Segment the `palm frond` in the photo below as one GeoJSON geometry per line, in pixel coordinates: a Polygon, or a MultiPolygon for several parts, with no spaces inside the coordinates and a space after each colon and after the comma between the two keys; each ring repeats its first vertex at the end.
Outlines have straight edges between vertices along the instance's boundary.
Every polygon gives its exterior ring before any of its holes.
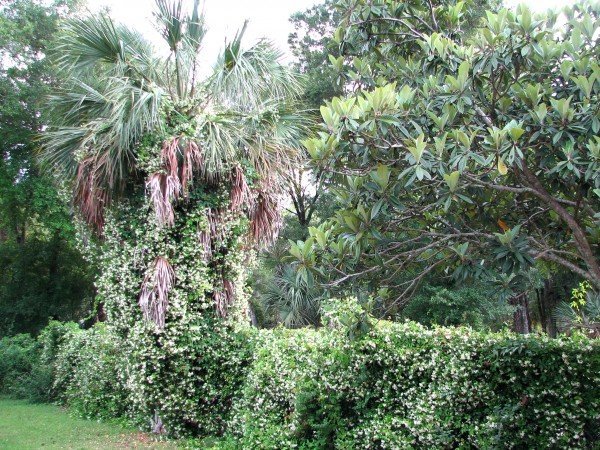
{"type": "Polygon", "coordinates": [[[584,308],[585,314],[589,321],[595,323],[600,324],[600,293],[589,290],[586,296],[586,302],[584,308]]]}
{"type": "Polygon", "coordinates": [[[110,202],[110,196],[105,185],[101,180],[102,173],[97,172],[96,161],[92,158],[87,158],[79,164],[73,195],[74,200],[79,207],[84,219],[89,223],[94,225],[97,229],[101,229],[104,224],[104,209],[110,202]]]}
{"type": "MultiPolygon", "coordinates": [[[[72,83],[49,98],[49,104],[56,114],[63,115],[56,127],[49,129],[42,137],[44,145],[40,155],[42,164],[62,178],[73,179],[77,174],[77,167],[85,159],[93,167],[94,191],[102,193],[103,201],[96,206],[102,208],[110,204],[113,197],[118,196],[127,180],[135,169],[135,148],[145,134],[163,127],[160,115],[164,93],[159,87],[151,87],[143,81],[133,84],[129,77],[114,77],[108,76],[94,86],[78,78],[72,79],[72,83]]],[[[85,177],[77,176],[74,199],[87,218],[95,218],[93,222],[97,226],[103,221],[95,220],[104,215],[100,211],[90,212],[89,200],[95,196],[83,195],[84,189],[77,185],[84,179],[90,181],[91,177],[85,177]],[[86,205],[79,202],[86,198],[86,205]]]]}
{"type": "Polygon", "coordinates": [[[182,0],[156,0],[156,10],[155,15],[159,29],[171,53],[171,57],[168,61],[174,60],[174,67],[167,63],[166,68],[167,78],[173,80],[178,99],[182,100],[192,95],[195,91],[197,64],[197,58],[206,30],[203,17],[199,11],[199,0],[195,0],[190,14],[185,8],[182,0]]]}
{"type": "Polygon", "coordinates": [[[41,166],[46,170],[54,174],[57,178],[65,180],[72,180],[75,176],[80,164],[78,156],[82,148],[86,148],[93,137],[87,128],[83,127],[71,127],[65,126],[60,128],[48,130],[44,134],[40,136],[43,146],[38,155],[41,166]]]}
{"type": "Polygon", "coordinates": [[[245,23],[232,42],[227,44],[219,56],[207,86],[208,90],[219,103],[240,111],[246,111],[255,109],[266,100],[287,99],[296,98],[302,93],[302,85],[300,76],[284,65],[280,61],[282,54],[270,42],[263,40],[246,50],[242,48],[241,41],[246,27],[245,23]]]}
{"type": "Polygon", "coordinates": [[[231,178],[230,207],[233,211],[239,211],[242,207],[253,208],[254,204],[254,200],[250,189],[247,182],[246,177],[241,167],[238,164],[232,172],[231,178]]]}
{"type": "Polygon", "coordinates": [[[243,140],[244,134],[240,124],[239,118],[232,114],[224,113],[216,113],[218,114],[203,115],[198,117],[199,127],[198,125],[199,132],[203,137],[203,153],[204,163],[202,170],[201,177],[208,180],[220,178],[229,171],[231,165],[236,161],[239,154],[239,150],[244,146],[243,140]]]}
{"type": "Polygon", "coordinates": [[[576,326],[579,320],[579,316],[572,306],[565,302],[560,302],[562,303],[558,304],[553,312],[553,315],[556,321],[558,328],[562,331],[567,331],[576,326]]]}
{"type": "Polygon", "coordinates": [[[156,0],[156,9],[155,16],[162,36],[168,45],[170,50],[176,52],[183,38],[185,17],[183,7],[183,3],[180,1],[156,0]]]}
{"type": "Polygon", "coordinates": [[[196,55],[200,48],[207,31],[203,14],[199,10],[199,0],[194,0],[194,3],[192,13],[188,20],[186,32],[184,36],[185,46],[184,44],[184,49],[196,55]]]}
{"type": "Polygon", "coordinates": [[[293,110],[295,103],[286,103],[279,101],[266,101],[256,109],[246,114],[243,121],[245,139],[243,157],[248,159],[259,175],[264,178],[270,177],[276,180],[284,178],[289,174],[293,167],[297,166],[302,155],[299,150],[301,146],[300,141],[308,135],[311,125],[311,120],[305,112],[293,110]]]}
{"type": "Polygon", "coordinates": [[[140,34],[112,21],[107,14],[103,13],[84,18],[74,19],[67,22],[61,35],[56,50],[58,67],[65,73],[84,74],[98,69],[101,64],[104,72],[116,76],[126,76],[149,82],[156,81],[156,63],[152,47],[140,34]]]}
{"type": "Polygon", "coordinates": [[[265,247],[273,243],[276,239],[282,224],[281,213],[277,196],[273,193],[273,189],[269,187],[268,181],[263,180],[260,187],[256,189],[257,197],[254,206],[250,211],[250,231],[253,241],[260,246],[265,247]]]}
{"type": "Polygon", "coordinates": [[[269,285],[267,290],[263,297],[268,309],[274,312],[279,316],[279,320],[288,328],[296,328],[311,325],[318,325],[320,318],[320,296],[319,292],[314,285],[308,286],[300,282],[293,267],[285,265],[269,285]]]}

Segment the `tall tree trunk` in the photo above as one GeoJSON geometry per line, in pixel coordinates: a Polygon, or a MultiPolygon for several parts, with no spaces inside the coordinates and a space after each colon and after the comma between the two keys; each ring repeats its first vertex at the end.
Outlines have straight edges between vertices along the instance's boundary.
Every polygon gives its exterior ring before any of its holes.
{"type": "Polygon", "coordinates": [[[516,307],[513,317],[513,330],[518,333],[523,334],[528,334],[532,331],[531,320],[528,308],[528,298],[526,293],[521,293],[511,299],[510,303],[516,307]]]}
{"type": "Polygon", "coordinates": [[[252,327],[257,328],[259,327],[258,321],[252,304],[251,302],[248,302],[248,314],[250,318],[251,324],[252,327]]]}
{"type": "Polygon", "coordinates": [[[538,304],[541,324],[545,332],[551,337],[555,338],[557,335],[557,329],[555,320],[553,316],[553,311],[558,301],[558,293],[553,281],[550,279],[544,280],[544,286],[540,289],[537,290],[538,298],[538,304]]]}

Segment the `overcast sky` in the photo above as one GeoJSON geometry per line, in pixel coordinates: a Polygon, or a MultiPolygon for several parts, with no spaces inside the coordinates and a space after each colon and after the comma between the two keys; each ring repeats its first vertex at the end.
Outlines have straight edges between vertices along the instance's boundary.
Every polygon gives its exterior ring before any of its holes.
{"type": "MultiPolygon", "coordinates": [[[[259,38],[265,37],[270,39],[283,51],[287,51],[287,36],[293,29],[288,19],[292,13],[306,9],[315,4],[320,3],[320,0],[204,0],[204,8],[209,31],[204,43],[205,54],[209,62],[213,62],[221,47],[225,37],[232,38],[245,20],[250,20],[246,36],[246,43],[250,43],[259,38]]],[[[119,21],[130,25],[142,32],[153,41],[158,42],[154,39],[156,35],[152,25],[152,15],[154,0],[88,0],[88,4],[92,10],[107,6],[112,12],[112,16],[119,21]]],[[[528,4],[534,10],[544,10],[548,8],[558,7],[573,3],[575,0],[526,0],[522,3],[528,4]]],[[[505,0],[506,5],[513,6],[521,2],[520,0],[505,0]]]]}

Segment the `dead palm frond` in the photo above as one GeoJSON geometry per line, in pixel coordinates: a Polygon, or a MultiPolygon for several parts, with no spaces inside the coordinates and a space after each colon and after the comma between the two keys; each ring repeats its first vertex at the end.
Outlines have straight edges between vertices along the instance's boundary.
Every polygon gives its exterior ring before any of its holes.
{"type": "Polygon", "coordinates": [[[155,261],[152,269],[146,276],[143,281],[139,300],[139,304],[145,320],[153,323],[160,329],[164,328],[168,306],[168,294],[174,284],[175,278],[175,274],[172,267],[166,259],[162,257],[158,257],[155,261]]]}

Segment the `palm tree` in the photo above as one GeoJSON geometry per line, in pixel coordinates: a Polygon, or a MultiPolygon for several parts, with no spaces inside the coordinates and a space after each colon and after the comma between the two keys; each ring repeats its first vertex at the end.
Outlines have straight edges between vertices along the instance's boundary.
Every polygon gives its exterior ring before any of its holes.
{"type": "Polygon", "coordinates": [[[272,280],[267,283],[266,290],[260,299],[268,311],[277,316],[277,321],[288,328],[299,328],[307,326],[320,326],[320,311],[322,294],[312,280],[305,283],[298,276],[294,267],[290,265],[284,265],[278,268],[272,280]]]}
{"type": "MultiPolygon", "coordinates": [[[[294,111],[295,102],[301,91],[299,77],[280,63],[280,53],[265,39],[246,49],[242,44],[246,24],[225,47],[210,71],[199,55],[206,28],[196,0],[188,12],[180,0],[156,0],[156,19],[158,28],[168,47],[168,53],[164,58],[138,33],[114,22],[105,14],[74,20],[67,24],[57,47],[57,66],[64,76],[64,86],[49,99],[58,121],[43,135],[42,164],[73,185],[73,200],[85,220],[101,235],[105,223],[106,211],[138,192],[144,192],[150,202],[157,226],[173,227],[179,204],[193,201],[192,190],[199,186],[229,189],[229,210],[206,208],[209,226],[199,234],[198,241],[210,259],[218,239],[219,224],[227,213],[245,215],[249,220],[249,235],[255,245],[266,245],[275,238],[280,221],[277,199],[283,177],[296,158],[295,149],[304,130],[302,114],[294,111]]],[[[146,319],[164,328],[169,292],[178,274],[165,255],[159,255],[148,269],[139,296],[139,304],[146,319]]],[[[215,306],[220,315],[225,316],[236,292],[231,280],[221,279],[213,291],[215,306]]]]}

